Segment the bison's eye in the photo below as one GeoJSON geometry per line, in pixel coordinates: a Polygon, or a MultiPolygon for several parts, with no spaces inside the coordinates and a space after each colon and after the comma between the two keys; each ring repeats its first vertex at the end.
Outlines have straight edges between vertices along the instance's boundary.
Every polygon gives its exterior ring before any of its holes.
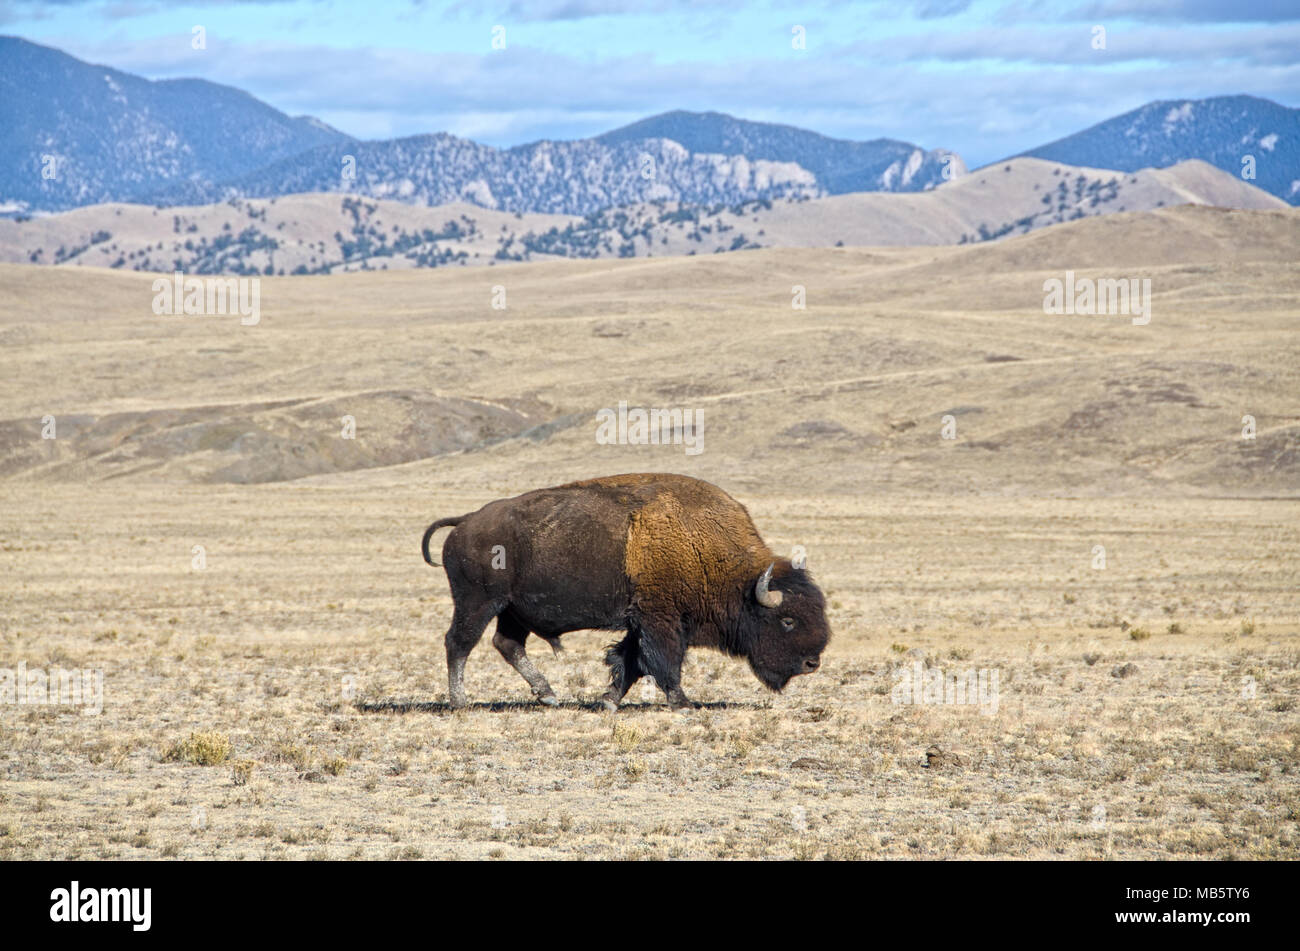
{"type": "Polygon", "coordinates": [[[781,620],[781,624],[784,631],[789,632],[795,628],[796,624],[795,619],[788,617],[783,617],[781,620]]]}

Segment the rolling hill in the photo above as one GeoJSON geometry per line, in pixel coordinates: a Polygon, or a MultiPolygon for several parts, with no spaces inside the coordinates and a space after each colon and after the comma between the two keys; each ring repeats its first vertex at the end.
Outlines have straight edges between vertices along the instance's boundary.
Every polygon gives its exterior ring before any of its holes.
{"type": "Polygon", "coordinates": [[[69,264],[163,272],[259,274],[329,273],[348,270],[479,265],[558,258],[652,257],[705,254],[770,247],[937,245],[979,243],[1092,216],[1194,204],[1250,209],[1287,208],[1286,203],[1199,161],[1131,173],[1064,166],[1035,159],[1018,159],[952,180],[930,191],[905,194],[859,193],[808,200],[764,201],[702,207],[665,202],[637,204],[578,216],[505,213],[461,202],[429,209],[400,202],[321,194],[162,209],[139,205],[101,205],[23,221],[0,221],[0,260],[40,264],[69,264]]]}
{"type": "Polygon", "coordinates": [[[470,268],[263,279],[260,324],[244,327],[236,317],[166,317],[150,312],[152,274],[0,264],[0,475],[40,483],[124,478],[246,483],[312,478],[379,485],[389,476],[463,492],[647,468],[689,472],[730,486],[795,485],[816,494],[1295,497],[1300,478],[1300,388],[1294,338],[1300,210],[1242,211],[1185,206],[1088,218],[997,242],[945,247],[763,249],[744,254],[632,260],[555,261],[502,268],[490,277],[470,268]],[[1139,327],[1124,316],[1055,316],[1044,313],[1044,281],[1070,270],[1084,277],[1151,280],[1152,320],[1139,327]],[[594,441],[596,412],[620,403],[702,412],[700,455],[686,455],[681,445],[603,445],[594,441]],[[497,282],[509,289],[508,307],[490,306],[497,282]],[[806,288],[806,310],[790,306],[795,283],[806,288]],[[57,439],[40,438],[46,415],[57,419],[57,439]],[[1255,440],[1240,437],[1246,414],[1258,424],[1255,440]],[[340,436],[345,415],[356,419],[356,439],[340,436]],[[954,441],[940,437],[947,416],[957,421],[954,441]]]}

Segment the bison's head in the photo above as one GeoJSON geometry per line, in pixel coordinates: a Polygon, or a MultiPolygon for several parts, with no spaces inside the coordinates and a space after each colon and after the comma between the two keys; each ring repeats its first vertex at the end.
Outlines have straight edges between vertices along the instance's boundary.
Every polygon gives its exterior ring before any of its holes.
{"type": "Polygon", "coordinates": [[[745,600],[750,623],[746,625],[747,657],[752,670],[763,684],[774,691],[781,691],[793,677],[816,671],[830,636],[823,594],[805,570],[793,568],[788,561],[782,560],[771,564],[750,586],[745,600]]]}

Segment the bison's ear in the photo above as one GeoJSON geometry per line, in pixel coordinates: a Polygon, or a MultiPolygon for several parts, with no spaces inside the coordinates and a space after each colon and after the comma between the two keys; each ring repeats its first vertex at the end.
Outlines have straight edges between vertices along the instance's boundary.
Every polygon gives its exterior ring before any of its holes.
{"type": "Polygon", "coordinates": [[[755,585],[755,597],[759,604],[768,608],[776,608],[782,603],[783,597],[782,592],[769,590],[769,586],[774,567],[774,563],[768,566],[755,585]]]}

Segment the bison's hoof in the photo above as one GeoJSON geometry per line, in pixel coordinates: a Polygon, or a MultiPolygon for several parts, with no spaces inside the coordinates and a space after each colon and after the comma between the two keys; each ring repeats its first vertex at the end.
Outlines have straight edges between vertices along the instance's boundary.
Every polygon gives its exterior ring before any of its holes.
{"type": "Polygon", "coordinates": [[[538,697],[538,700],[541,704],[552,707],[559,707],[559,702],[557,698],[554,694],[549,694],[547,695],[538,697]]]}

